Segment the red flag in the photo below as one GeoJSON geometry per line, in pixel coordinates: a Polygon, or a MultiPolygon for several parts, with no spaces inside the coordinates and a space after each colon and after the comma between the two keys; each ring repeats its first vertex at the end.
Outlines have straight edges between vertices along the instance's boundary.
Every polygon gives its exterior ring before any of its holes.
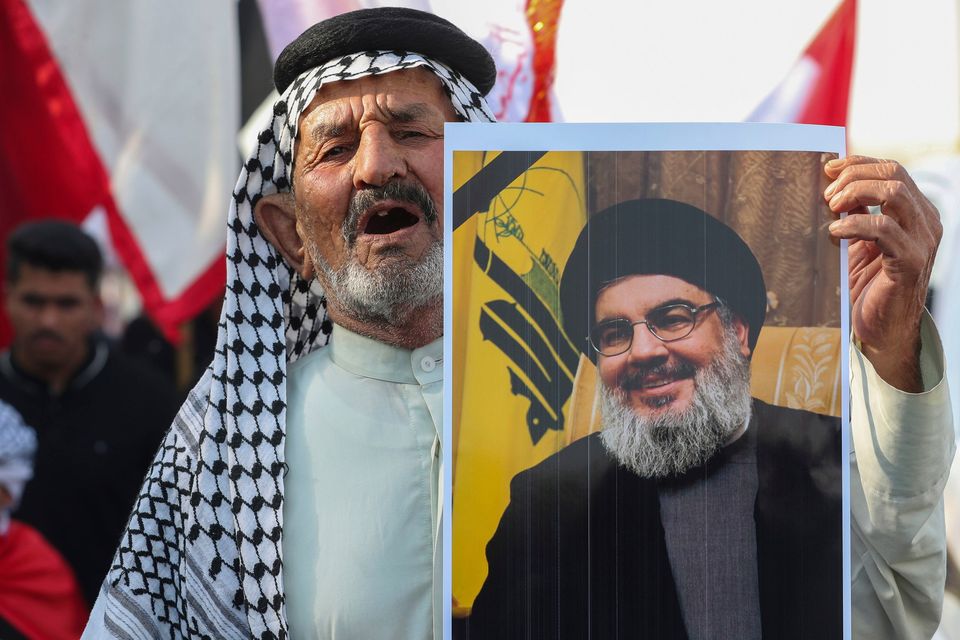
{"type": "Polygon", "coordinates": [[[551,96],[555,75],[555,58],[557,34],[559,19],[563,4],[563,0],[528,0],[526,13],[528,24],[532,33],[534,82],[529,110],[525,122],[549,122],[555,119],[555,111],[551,104],[551,96]]]}
{"type": "Polygon", "coordinates": [[[27,637],[54,640],[74,640],[82,633],[88,614],[74,575],[66,563],[41,535],[29,526],[13,520],[7,534],[0,536],[0,616],[27,637]]]}
{"type": "MultiPolygon", "coordinates": [[[[5,89],[0,114],[6,126],[0,149],[0,185],[7,195],[0,218],[0,232],[4,237],[15,225],[32,218],[57,217],[80,222],[93,212],[103,215],[112,247],[139,288],[144,307],[170,339],[176,337],[178,324],[190,318],[223,291],[223,220],[238,167],[234,136],[237,130],[238,83],[235,0],[159,3],[148,0],[127,0],[119,12],[114,0],[76,0],[66,3],[46,3],[42,12],[23,0],[0,0],[0,69],[5,89]]],[[[0,328],[0,347],[9,341],[9,330],[0,328]]]]}
{"type": "MultiPolygon", "coordinates": [[[[92,143],[72,95],[41,31],[23,0],[0,0],[0,73],[5,89],[0,105],[0,121],[5,122],[4,135],[0,137],[0,190],[4,194],[0,219],[0,238],[5,238],[14,227],[28,220],[53,217],[80,222],[98,205],[107,209],[114,208],[106,172],[92,143]]],[[[10,328],[4,314],[0,314],[0,347],[10,341],[10,328]]],[[[0,271],[5,277],[6,249],[4,243],[0,248],[0,271]]]]}
{"type": "Polygon", "coordinates": [[[810,44],[786,77],[746,120],[752,121],[771,122],[790,122],[842,126],[846,126],[854,54],[856,15],[856,0],[844,0],[810,44]]]}

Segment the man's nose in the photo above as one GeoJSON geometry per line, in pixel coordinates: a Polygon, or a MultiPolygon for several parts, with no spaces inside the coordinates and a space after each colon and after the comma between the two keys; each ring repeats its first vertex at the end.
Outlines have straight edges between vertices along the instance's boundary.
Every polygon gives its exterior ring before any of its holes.
{"type": "Polygon", "coordinates": [[[355,158],[355,167],[353,177],[355,189],[383,186],[392,179],[405,177],[407,170],[406,160],[402,150],[386,127],[378,124],[369,126],[363,131],[355,158]]]}
{"type": "Polygon", "coordinates": [[[653,360],[665,358],[669,356],[669,351],[665,343],[652,334],[646,324],[639,323],[633,326],[633,333],[631,346],[627,353],[629,363],[647,363],[653,360]]]}
{"type": "Polygon", "coordinates": [[[56,304],[51,302],[49,302],[42,305],[39,310],[38,317],[38,322],[41,327],[48,328],[56,328],[60,325],[61,319],[61,313],[56,304]]]}

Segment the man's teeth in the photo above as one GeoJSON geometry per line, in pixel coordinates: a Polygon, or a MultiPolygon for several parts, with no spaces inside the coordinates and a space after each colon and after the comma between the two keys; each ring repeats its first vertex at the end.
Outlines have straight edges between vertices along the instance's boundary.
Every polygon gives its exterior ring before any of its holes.
{"type": "Polygon", "coordinates": [[[642,384],[642,387],[648,389],[661,387],[671,383],[675,380],[671,379],[666,379],[662,380],[650,381],[642,384]]]}

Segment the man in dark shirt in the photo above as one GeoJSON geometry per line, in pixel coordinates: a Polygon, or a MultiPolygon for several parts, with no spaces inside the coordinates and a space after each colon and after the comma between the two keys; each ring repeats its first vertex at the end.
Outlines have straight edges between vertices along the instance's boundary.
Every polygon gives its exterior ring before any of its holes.
{"type": "Polygon", "coordinates": [[[37,432],[38,440],[34,478],[25,492],[17,517],[40,531],[66,559],[76,573],[88,603],[94,602],[145,473],[176,408],[174,390],[162,377],[113,353],[99,333],[103,310],[97,289],[103,262],[95,242],[75,225],[54,221],[23,225],[8,237],[8,260],[4,302],[14,333],[11,349],[0,354],[0,398],[12,405],[37,432]]]}

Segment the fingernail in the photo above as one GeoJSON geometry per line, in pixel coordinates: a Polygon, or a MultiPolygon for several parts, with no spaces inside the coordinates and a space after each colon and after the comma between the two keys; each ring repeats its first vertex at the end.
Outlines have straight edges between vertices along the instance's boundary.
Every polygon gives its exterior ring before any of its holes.
{"type": "Polygon", "coordinates": [[[833,222],[828,227],[829,231],[835,231],[840,228],[841,224],[841,220],[837,220],[833,222]]]}
{"type": "Polygon", "coordinates": [[[828,198],[828,205],[832,210],[838,205],[842,198],[843,190],[841,189],[828,198]]]}
{"type": "Polygon", "coordinates": [[[829,185],[824,192],[824,197],[828,199],[832,196],[835,189],[836,189],[837,184],[836,180],[829,185]]]}
{"type": "Polygon", "coordinates": [[[825,166],[829,168],[832,168],[838,166],[842,163],[842,159],[833,159],[829,161],[828,161],[825,166]]]}

